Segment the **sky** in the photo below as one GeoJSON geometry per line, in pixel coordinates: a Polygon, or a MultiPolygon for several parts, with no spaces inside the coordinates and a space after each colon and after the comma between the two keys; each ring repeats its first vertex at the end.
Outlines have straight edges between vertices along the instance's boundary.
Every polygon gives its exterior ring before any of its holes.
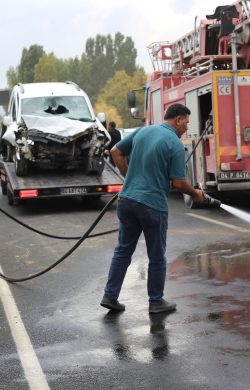
{"type": "Polygon", "coordinates": [[[23,48],[36,44],[43,46],[46,53],[53,53],[59,58],[80,57],[85,50],[86,40],[91,37],[95,38],[97,34],[114,36],[116,32],[120,32],[125,36],[129,36],[133,39],[137,53],[137,64],[143,66],[147,74],[153,70],[147,50],[149,44],[160,41],[173,41],[184,35],[193,29],[195,15],[199,19],[204,19],[206,14],[212,14],[218,5],[232,4],[226,0],[212,0],[208,2],[199,0],[156,0],[152,1],[134,0],[10,0],[1,0],[1,14],[0,32],[1,42],[0,77],[0,89],[7,87],[6,72],[10,66],[16,67],[20,61],[23,48]]]}

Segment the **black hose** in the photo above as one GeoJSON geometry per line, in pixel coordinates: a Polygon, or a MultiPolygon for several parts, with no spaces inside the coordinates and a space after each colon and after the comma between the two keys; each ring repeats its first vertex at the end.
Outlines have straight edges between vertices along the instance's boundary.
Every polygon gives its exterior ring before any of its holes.
{"type": "Polygon", "coordinates": [[[98,216],[92,224],[79,240],[75,243],[71,249],[66,252],[63,256],[50,266],[43,270],[35,274],[22,278],[12,278],[0,273],[0,277],[8,282],[9,282],[13,283],[26,281],[37,277],[42,275],[46,273],[55,267],[59,264],[75,251],[86,238],[89,237],[90,232],[91,232],[101,219],[106,212],[109,207],[113,204],[116,199],[118,195],[118,194],[114,195],[111,199],[105,206],[99,214],[98,216]]]}
{"type": "Polygon", "coordinates": [[[186,165],[194,153],[196,149],[200,143],[204,136],[208,130],[209,126],[206,126],[199,138],[199,139],[195,146],[189,155],[186,160],[186,165]]]}
{"type": "MultiPolygon", "coordinates": [[[[65,240],[78,240],[83,236],[70,236],[72,237],[64,236],[58,236],[43,232],[28,225],[14,217],[10,214],[1,208],[0,207],[0,212],[1,212],[14,221],[24,227],[34,232],[46,237],[65,240]]],[[[87,238],[95,237],[111,233],[116,232],[120,229],[112,229],[114,230],[105,231],[100,233],[96,233],[85,238],[87,238]]]]}

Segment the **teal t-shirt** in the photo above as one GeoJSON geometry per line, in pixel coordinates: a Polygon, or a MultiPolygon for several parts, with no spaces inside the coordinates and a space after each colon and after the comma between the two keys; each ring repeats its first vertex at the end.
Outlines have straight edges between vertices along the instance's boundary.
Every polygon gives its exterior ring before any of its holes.
{"type": "Polygon", "coordinates": [[[129,157],[129,164],[123,187],[120,193],[122,197],[134,200],[161,211],[168,211],[168,197],[171,179],[185,179],[185,154],[184,147],[176,131],[173,127],[164,123],[161,125],[155,125],[139,128],[115,145],[125,156],[129,157]]]}

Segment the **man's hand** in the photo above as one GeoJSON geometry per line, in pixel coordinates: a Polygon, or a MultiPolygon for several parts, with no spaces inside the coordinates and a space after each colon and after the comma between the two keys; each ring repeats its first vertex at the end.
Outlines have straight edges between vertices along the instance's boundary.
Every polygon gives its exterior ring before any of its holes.
{"type": "Polygon", "coordinates": [[[203,193],[203,191],[199,189],[195,189],[193,194],[191,195],[192,199],[195,203],[203,203],[205,200],[203,193]]]}
{"type": "Polygon", "coordinates": [[[175,189],[181,192],[191,196],[192,200],[197,203],[201,203],[205,200],[203,195],[203,191],[199,189],[196,189],[189,184],[186,180],[173,179],[172,182],[175,189]]]}

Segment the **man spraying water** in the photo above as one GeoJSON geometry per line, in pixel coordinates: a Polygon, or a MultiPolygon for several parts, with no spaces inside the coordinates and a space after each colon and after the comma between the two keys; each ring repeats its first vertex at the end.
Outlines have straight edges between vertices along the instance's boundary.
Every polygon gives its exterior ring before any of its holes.
{"type": "Polygon", "coordinates": [[[163,124],[159,126],[146,126],[138,129],[116,144],[111,151],[112,156],[116,165],[125,179],[124,185],[120,195],[117,212],[120,222],[118,243],[114,251],[104,295],[100,305],[106,308],[118,311],[125,311],[125,305],[119,303],[118,299],[125,276],[140,235],[143,231],[145,237],[149,261],[147,286],[149,301],[149,313],[171,312],[176,309],[176,304],[167,302],[164,298],[164,290],[166,274],[166,237],[168,222],[168,196],[171,184],[179,191],[190,195],[194,202],[204,202],[203,190],[193,188],[185,179],[185,150],[180,138],[187,130],[190,112],[188,108],[180,104],[174,104],[167,109],[163,124]]]}

